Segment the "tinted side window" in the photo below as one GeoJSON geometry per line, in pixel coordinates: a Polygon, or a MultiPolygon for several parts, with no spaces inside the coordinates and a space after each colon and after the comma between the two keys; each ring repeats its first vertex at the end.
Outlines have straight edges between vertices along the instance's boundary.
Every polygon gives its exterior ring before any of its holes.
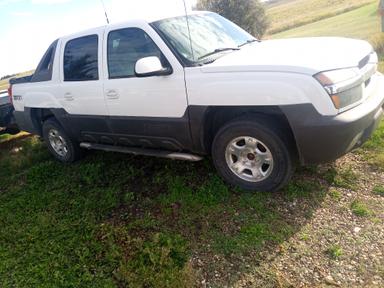
{"type": "Polygon", "coordinates": [[[64,81],[83,81],[98,80],[98,36],[96,35],[89,36],[78,38],[70,41],[66,44],[64,54],[64,81]]]}
{"type": "Polygon", "coordinates": [[[50,81],[52,78],[52,72],[55,53],[58,41],[59,40],[55,40],[50,46],[44,55],[31,79],[31,82],[33,82],[50,81]]]}
{"type": "Polygon", "coordinates": [[[135,65],[138,60],[145,57],[156,56],[160,59],[164,67],[169,67],[170,65],[159,49],[150,37],[142,30],[138,28],[127,28],[110,32],[108,36],[108,62],[109,78],[118,78],[131,77],[135,76],[135,65]]]}

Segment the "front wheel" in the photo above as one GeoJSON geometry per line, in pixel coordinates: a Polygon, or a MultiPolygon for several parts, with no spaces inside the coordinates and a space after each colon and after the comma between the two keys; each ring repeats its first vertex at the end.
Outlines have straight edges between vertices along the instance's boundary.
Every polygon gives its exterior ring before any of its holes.
{"type": "Polygon", "coordinates": [[[287,183],[293,172],[293,166],[291,154],[288,148],[287,139],[282,134],[274,132],[280,130],[269,127],[271,125],[259,123],[257,119],[247,119],[232,122],[226,125],[217,133],[212,146],[212,154],[214,163],[218,171],[227,183],[237,186],[245,190],[256,191],[274,191],[278,190],[287,183]]]}
{"type": "Polygon", "coordinates": [[[47,145],[49,150],[54,157],[58,160],[65,163],[70,163],[74,162],[82,157],[82,151],[77,142],[73,141],[67,134],[60,124],[54,119],[49,119],[44,122],[43,127],[43,138],[47,145]]]}

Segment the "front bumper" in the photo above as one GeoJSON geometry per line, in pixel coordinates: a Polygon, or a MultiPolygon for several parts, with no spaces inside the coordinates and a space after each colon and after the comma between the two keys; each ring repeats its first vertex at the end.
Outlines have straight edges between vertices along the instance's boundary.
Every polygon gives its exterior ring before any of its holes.
{"type": "Polygon", "coordinates": [[[294,134],[300,158],[301,164],[316,164],[334,161],[354,149],[360,146],[367,141],[379,124],[384,114],[384,76],[378,73],[375,77],[375,85],[370,94],[364,102],[358,106],[336,116],[324,116],[318,113],[314,107],[310,104],[284,106],[280,107],[287,117],[294,134]]]}

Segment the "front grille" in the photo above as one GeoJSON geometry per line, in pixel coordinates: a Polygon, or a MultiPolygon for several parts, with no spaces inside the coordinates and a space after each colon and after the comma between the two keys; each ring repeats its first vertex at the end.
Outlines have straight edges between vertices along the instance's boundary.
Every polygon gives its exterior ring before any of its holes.
{"type": "Polygon", "coordinates": [[[368,55],[362,59],[359,63],[358,65],[359,69],[361,69],[367,65],[370,59],[370,55],[368,55]]]}
{"type": "Polygon", "coordinates": [[[365,81],[365,87],[368,87],[371,81],[371,78],[369,78],[369,79],[365,81]]]}
{"type": "Polygon", "coordinates": [[[371,82],[371,78],[377,71],[377,64],[375,59],[374,58],[375,54],[374,52],[370,54],[362,59],[359,63],[360,73],[361,73],[365,89],[366,88],[367,88],[371,82]]]}

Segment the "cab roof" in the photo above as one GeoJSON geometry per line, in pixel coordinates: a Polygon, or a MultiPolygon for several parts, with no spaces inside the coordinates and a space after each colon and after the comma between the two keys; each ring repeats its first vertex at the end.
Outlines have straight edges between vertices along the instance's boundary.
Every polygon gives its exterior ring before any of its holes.
{"type": "MultiPolygon", "coordinates": [[[[147,24],[158,21],[166,19],[171,18],[181,17],[186,15],[185,13],[170,13],[168,14],[164,14],[160,16],[150,16],[143,18],[131,19],[127,21],[118,22],[97,27],[85,30],[80,31],[66,35],[60,38],[65,38],[69,37],[70,38],[82,35],[91,34],[93,34],[107,27],[112,28],[117,27],[115,28],[119,28],[124,25],[129,26],[133,26],[145,23],[147,24]]],[[[212,13],[214,12],[204,11],[190,11],[187,15],[199,15],[208,13],[212,13]]]]}

